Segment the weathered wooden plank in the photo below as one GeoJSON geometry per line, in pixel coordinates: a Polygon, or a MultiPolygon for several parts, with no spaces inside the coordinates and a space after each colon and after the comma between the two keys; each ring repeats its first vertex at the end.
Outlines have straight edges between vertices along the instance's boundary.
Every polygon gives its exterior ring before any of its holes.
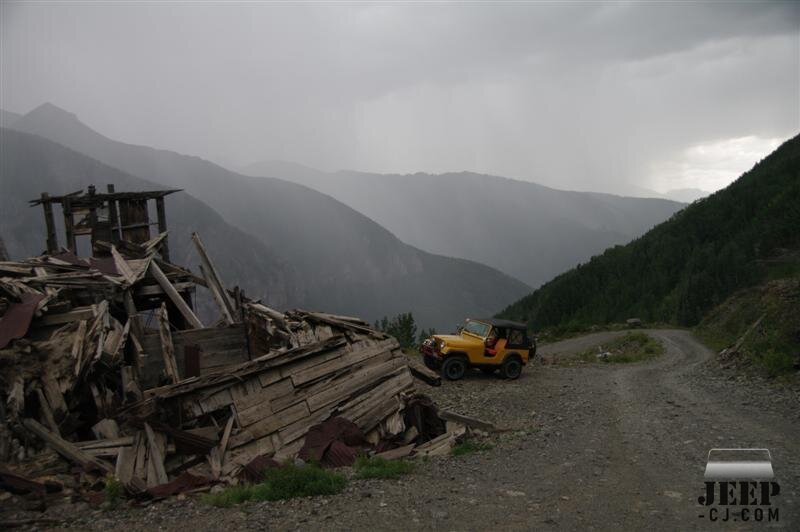
{"type": "Polygon", "coordinates": [[[340,357],[352,349],[350,345],[344,345],[344,346],[322,353],[315,354],[297,361],[289,361],[280,367],[280,373],[282,377],[290,377],[312,367],[331,361],[340,357]]]}
{"type": "Polygon", "coordinates": [[[229,388],[225,388],[201,400],[198,400],[198,403],[202,409],[203,413],[209,413],[230,405],[233,404],[233,398],[229,388]]]}
{"type": "Polygon", "coordinates": [[[191,236],[200,256],[203,269],[203,273],[209,287],[214,286],[213,292],[215,299],[219,298],[218,305],[226,310],[222,313],[231,324],[234,320],[232,316],[236,316],[234,305],[224,285],[199,236],[195,231],[191,236]]]}
{"type": "Polygon", "coordinates": [[[411,454],[412,451],[414,450],[415,444],[411,444],[404,446],[377,454],[374,456],[388,460],[393,460],[403,458],[411,454]]]}
{"type": "Polygon", "coordinates": [[[329,418],[332,411],[331,409],[322,409],[312,413],[310,416],[298,420],[280,430],[279,435],[284,444],[289,444],[300,438],[305,436],[311,427],[329,418]]]}
{"type": "Polygon", "coordinates": [[[134,445],[135,441],[135,436],[122,436],[116,438],[96,440],[90,440],[78,442],[74,442],[76,446],[83,450],[95,449],[109,447],[121,447],[134,445]]]}
{"type": "Polygon", "coordinates": [[[136,458],[138,452],[139,438],[138,432],[134,439],[134,445],[123,447],[119,447],[115,469],[115,477],[121,482],[126,485],[130,482],[133,477],[134,473],[136,458]]]}
{"type": "Polygon", "coordinates": [[[265,406],[269,412],[271,400],[293,393],[294,389],[290,379],[283,379],[263,388],[258,392],[249,395],[236,403],[236,407],[239,414],[240,423],[244,425],[250,423],[244,423],[241,419],[242,415],[247,415],[246,412],[252,408],[257,408],[265,406]]]}
{"type": "MultiPolygon", "coordinates": [[[[384,376],[389,375],[404,364],[402,360],[394,358],[390,358],[373,366],[369,366],[334,381],[330,387],[308,398],[307,402],[309,409],[313,411],[326,405],[336,401],[346,399],[361,388],[370,384],[384,376]]],[[[391,352],[386,356],[391,357],[391,352]]]]}
{"type": "Polygon", "coordinates": [[[134,471],[134,477],[142,480],[142,481],[146,480],[147,472],[147,448],[148,448],[146,436],[143,430],[137,433],[136,460],[134,471]]]}
{"type": "Polygon", "coordinates": [[[354,344],[351,346],[352,350],[345,353],[340,357],[309,368],[298,372],[293,372],[291,376],[293,383],[297,386],[321,377],[332,372],[361,362],[369,358],[373,357],[391,350],[391,345],[395,340],[387,340],[367,347],[363,347],[359,344],[354,344]]]}
{"type": "Polygon", "coordinates": [[[220,312],[225,323],[229,325],[233,324],[235,321],[232,314],[225,304],[225,301],[217,286],[204,266],[201,263],[200,270],[207,283],[207,287],[211,293],[214,300],[220,312]]]}
{"type": "Polygon", "coordinates": [[[68,412],[68,408],[60,388],[57,382],[49,373],[45,373],[40,379],[42,390],[56,422],[61,421],[68,412]]]}
{"type": "Polygon", "coordinates": [[[149,268],[149,272],[162,288],[173,303],[191,326],[198,329],[204,327],[202,323],[197,317],[177,291],[160,268],[156,261],[151,261],[149,268]]]}
{"type": "Polygon", "coordinates": [[[133,298],[129,290],[125,290],[123,293],[123,301],[129,322],[131,323],[132,330],[135,336],[139,339],[144,338],[144,328],[141,319],[138,314],[133,298]]]}
{"type": "MultiPolygon", "coordinates": [[[[164,459],[163,448],[160,441],[156,437],[156,435],[148,423],[144,422],[144,427],[148,442],[148,447],[149,463],[154,467],[157,483],[162,484],[169,481],[164,465],[164,459]]],[[[148,485],[150,476],[148,473],[148,485]]]]}
{"type": "MultiPolygon", "coordinates": [[[[271,436],[266,436],[249,442],[239,446],[236,450],[236,455],[235,462],[244,465],[257,456],[264,455],[268,455],[274,452],[275,450],[271,436]]],[[[223,474],[230,468],[230,464],[223,465],[223,474]]]]}
{"type": "Polygon", "coordinates": [[[174,347],[169,326],[168,316],[165,302],[161,306],[156,312],[159,323],[159,334],[161,345],[161,350],[166,373],[173,383],[179,382],[180,378],[174,354],[174,347]]]}
{"type": "Polygon", "coordinates": [[[67,312],[45,315],[38,319],[38,324],[45,326],[56,325],[82,320],[88,320],[95,317],[95,309],[92,305],[87,307],[79,307],[67,312]]]}
{"type": "Polygon", "coordinates": [[[58,453],[70,460],[75,462],[88,469],[99,469],[111,474],[112,470],[110,465],[104,462],[95,459],[71,443],[50,432],[46,428],[36,421],[29,418],[23,419],[23,424],[26,428],[45,442],[58,453]]]}
{"type": "Polygon", "coordinates": [[[273,414],[247,427],[240,433],[232,437],[230,445],[233,448],[270,434],[300,419],[309,415],[310,413],[305,403],[300,403],[285,410],[273,414]]]}
{"type": "Polygon", "coordinates": [[[134,272],[121,254],[117,251],[116,246],[112,245],[111,248],[111,254],[113,258],[116,269],[126,282],[130,285],[134,284],[136,281],[136,276],[134,272]]]}
{"type": "Polygon", "coordinates": [[[60,436],[60,431],[58,425],[55,420],[53,413],[46,399],[44,394],[40,388],[36,388],[36,393],[39,400],[40,408],[43,418],[52,432],[55,434],[60,436]]]}
{"type": "Polygon", "coordinates": [[[381,383],[374,388],[358,396],[352,400],[340,406],[338,410],[339,415],[351,420],[355,420],[363,416],[380,401],[388,397],[393,397],[402,391],[413,387],[413,380],[408,371],[401,370],[398,374],[381,383]]]}
{"type": "Polygon", "coordinates": [[[112,439],[119,438],[119,427],[116,421],[108,418],[103,418],[92,427],[92,431],[98,439],[112,439]]]}
{"type": "Polygon", "coordinates": [[[254,397],[252,400],[248,397],[257,395],[261,392],[262,387],[259,381],[254,375],[240,383],[234,384],[230,389],[232,397],[237,409],[242,408],[246,408],[258,400],[254,397]]]}

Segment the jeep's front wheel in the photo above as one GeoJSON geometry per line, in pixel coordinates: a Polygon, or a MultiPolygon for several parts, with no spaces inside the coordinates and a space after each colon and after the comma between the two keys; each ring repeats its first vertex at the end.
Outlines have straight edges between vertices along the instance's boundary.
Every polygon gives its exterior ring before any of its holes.
{"type": "Polygon", "coordinates": [[[517,356],[510,356],[503,361],[501,368],[501,372],[502,376],[506,379],[513,380],[519,378],[521,374],[522,370],[522,363],[521,359],[517,356]]]}
{"type": "Polygon", "coordinates": [[[463,378],[467,369],[467,363],[465,359],[458,356],[446,358],[442,366],[442,376],[449,380],[459,380],[463,378]]]}

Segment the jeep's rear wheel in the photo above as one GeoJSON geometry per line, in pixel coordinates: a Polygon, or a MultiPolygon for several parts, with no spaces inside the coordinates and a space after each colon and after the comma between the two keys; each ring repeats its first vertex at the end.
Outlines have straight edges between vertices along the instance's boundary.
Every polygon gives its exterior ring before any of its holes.
{"type": "Polygon", "coordinates": [[[455,357],[451,357],[445,360],[442,366],[442,376],[449,380],[459,380],[463,378],[467,369],[467,363],[464,358],[457,356],[455,357]]]}
{"type": "Polygon", "coordinates": [[[501,373],[503,377],[510,380],[517,379],[521,375],[522,369],[522,363],[521,359],[517,356],[510,356],[504,360],[501,369],[501,373]]]}

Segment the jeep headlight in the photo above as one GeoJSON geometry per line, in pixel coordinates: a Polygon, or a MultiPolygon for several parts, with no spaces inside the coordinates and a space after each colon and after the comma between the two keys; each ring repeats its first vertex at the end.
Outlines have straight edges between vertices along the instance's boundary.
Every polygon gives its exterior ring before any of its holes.
{"type": "Polygon", "coordinates": [[[443,340],[440,340],[439,347],[439,349],[440,351],[444,349],[446,344],[447,343],[443,340]]]}

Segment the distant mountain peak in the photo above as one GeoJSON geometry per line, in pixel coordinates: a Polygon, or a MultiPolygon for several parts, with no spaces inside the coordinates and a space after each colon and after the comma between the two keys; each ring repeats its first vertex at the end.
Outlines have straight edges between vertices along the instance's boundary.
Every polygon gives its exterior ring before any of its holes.
{"type": "Polygon", "coordinates": [[[76,121],[79,121],[77,115],[57,106],[50,102],[45,102],[29,112],[26,116],[46,116],[49,118],[55,118],[59,117],[76,121]]]}

